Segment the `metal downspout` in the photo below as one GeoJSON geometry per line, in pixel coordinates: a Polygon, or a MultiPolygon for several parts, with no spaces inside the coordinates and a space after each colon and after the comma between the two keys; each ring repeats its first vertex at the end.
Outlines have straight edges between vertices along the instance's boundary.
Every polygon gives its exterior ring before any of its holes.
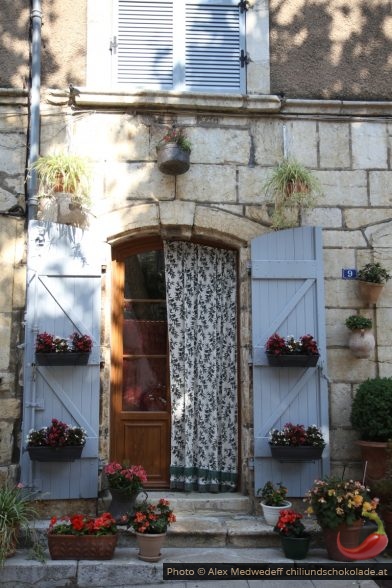
{"type": "MultiPolygon", "coordinates": [[[[41,33],[42,19],[41,0],[32,0],[31,19],[31,78],[30,101],[30,121],[28,133],[28,170],[37,159],[39,155],[40,121],[40,99],[41,77],[41,33]]],[[[28,175],[27,180],[27,194],[28,220],[36,219],[38,206],[37,193],[37,178],[36,173],[33,169],[28,175]]]]}

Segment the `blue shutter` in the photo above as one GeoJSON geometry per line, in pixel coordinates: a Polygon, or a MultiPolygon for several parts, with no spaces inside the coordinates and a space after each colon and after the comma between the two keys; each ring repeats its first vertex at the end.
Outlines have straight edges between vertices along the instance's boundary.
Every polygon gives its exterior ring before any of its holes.
{"type": "Polygon", "coordinates": [[[245,92],[245,67],[241,67],[240,54],[245,51],[245,11],[241,12],[237,0],[154,0],[114,0],[114,37],[112,44],[114,79],[116,84],[155,89],[168,89],[213,92],[245,92]]]}
{"type": "Polygon", "coordinates": [[[27,300],[25,334],[24,375],[23,441],[21,463],[23,484],[41,490],[44,499],[95,498],[98,491],[98,455],[100,360],[100,325],[101,257],[97,243],[92,240],[89,233],[71,226],[35,221],[29,223],[27,300]],[[26,436],[31,428],[37,429],[49,425],[52,418],[57,418],[69,424],[83,427],[87,432],[87,441],[80,460],[73,462],[32,462],[24,448],[26,436]],[[93,347],[87,365],[67,367],[35,365],[35,343],[36,333],[45,331],[66,338],[76,331],[89,334],[93,340],[93,347]]]}
{"type": "Polygon", "coordinates": [[[322,244],[321,228],[303,227],[266,234],[254,240],[251,245],[252,273],[252,322],[255,468],[255,491],[261,488],[267,480],[282,482],[288,487],[290,497],[303,496],[315,479],[329,473],[329,443],[325,449],[322,460],[308,463],[282,463],[271,458],[268,442],[269,431],[273,428],[281,428],[288,422],[321,427],[325,440],[329,441],[328,414],[328,398],[327,381],[325,376],[326,362],[322,244]],[[283,336],[292,335],[297,338],[306,333],[313,334],[317,341],[321,356],[318,367],[309,368],[269,367],[264,348],[266,340],[276,331],[283,336]]]}

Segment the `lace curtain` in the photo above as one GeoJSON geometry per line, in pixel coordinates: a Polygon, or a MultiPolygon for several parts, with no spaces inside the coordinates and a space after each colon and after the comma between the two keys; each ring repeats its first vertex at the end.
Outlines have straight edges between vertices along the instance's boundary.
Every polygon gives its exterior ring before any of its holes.
{"type": "Polygon", "coordinates": [[[171,402],[172,413],[171,460],[171,488],[189,491],[223,492],[235,490],[237,481],[237,408],[236,307],[236,257],[234,252],[185,242],[165,242],[165,261],[170,359],[171,402]]]}

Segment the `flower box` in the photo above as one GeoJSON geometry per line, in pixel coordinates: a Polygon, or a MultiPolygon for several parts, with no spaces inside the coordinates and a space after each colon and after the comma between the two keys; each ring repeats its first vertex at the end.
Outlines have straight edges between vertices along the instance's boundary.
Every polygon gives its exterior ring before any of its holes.
{"type": "Polygon", "coordinates": [[[44,352],[40,353],[36,353],[35,356],[37,365],[50,366],[63,366],[86,365],[88,361],[90,354],[89,352],[44,352]]]}
{"type": "Polygon", "coordinates": [[[317,365],[319,358],[319,354],[312,355],[304,354],[285,354],[277,355],[266,353],[269,365],[276,367],[314,367],[317,365]]]}
{"type": "Polygon", "coordinates": [[[48,534],[48,543],[50,556],[54,560],[105,560],[112,559],[117,542],[118,534],[98,535],[72,535],[48,534]]]}
{"type": "Polygon", "coordinates": [[[270,444],[271,454],[274,459],[281,461],[290,461],[295,462],[308,461],[312,461],[320,459],[323,453],[324,447],[302,446],[279,446],[270,444]]]}
{"type": "Polygon", "coordinates": [[[75,461],[76,459],[80,459],[84,446],[85,445],[77,446],[72,446],[55,447],[45,446],[31,447],[27,447],[27,450],[32,461],[49,462],[66,462],[75,461]]]}

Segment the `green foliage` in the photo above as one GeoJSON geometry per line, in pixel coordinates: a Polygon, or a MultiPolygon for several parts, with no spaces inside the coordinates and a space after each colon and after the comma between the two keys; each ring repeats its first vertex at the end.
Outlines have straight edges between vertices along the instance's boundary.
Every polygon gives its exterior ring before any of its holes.
{"type": "Polygon", "coordinates": [[[63,153],[58,153],[39,157],[30,168],[36,171],[39,182],[39,188],[38,197],[53,197],[59,184],[62,184],[61,192],[71,193],[74,201],[82,205],[88,205],[90,202],[90,179],[91,171],[88,161],[80,156],[63,153]]]}
{"type": "Polygon", "coordinates": [[[366,317],[359,315],[352,315],[346,319],[345,324],[347,328],[351,330],[362,329],[371,329],[372,327],[372,320],[366,317]]]}
{"type": "Polygon", "coordinates": [[[362,268],[358,271],[357,275],[357,279],[364,281],[373,283],[382,284],[388,281],[391,277],[387,270],[378,263],[368,263],[362,268]]]}
{"type": "Polygon", "coordinates": [[[157,149],[158,149],[168,144],[173,143],[177,144],[180,148],[187,152],[191,153],[191,143],[187,136],[186,136],[185,132],[183,128],[173,128],[166,133],[162,139],[158,142],[157,149]]]}
{"type": "Polygon", "coordinates": [[[351,417],[351,423],[354,429],[360,432],[362,439],[370,441],[385,442],[392,438],[392,378],[375,378],[364,381],[358,388],[352,404],[351,417]]]}
{"type": "Polygon", "coordinates": [[[271,481],[267,481],[262,489],[257,490],[257,495],[261,497],[262,501],[268,506],[284,506],[287,501],[286,500],[288,489],[281,483],[274,485],[271,481]]]}
{"type": "Polygon", "coordinates": [[[294,159],[284,159],[274,170],[271,176],[264,184],[264,189],[274,203],[275,207],[272,217],[272,226],[276,229],[280,229],[298,225],[296,215],[292,213],[296,208],[303,209],[313,207],[317,197],[321,195],[321,188],[319,182],[309,170],[294,159]]]}
{"type": "MultiPolygon", "coordinates": [[[[16,546],[20,530],[24,532],[28,538],[32,538],[33,533],[30,527],[30,523],[37,515],[34,504],[33,496],[20,485],[12,486],[6,484],[0,488],[0,567],[3,566],[8,553],[16,546]]],[[[39,554],[38,542],[34,540],[35,557],[39,554]]]]}

